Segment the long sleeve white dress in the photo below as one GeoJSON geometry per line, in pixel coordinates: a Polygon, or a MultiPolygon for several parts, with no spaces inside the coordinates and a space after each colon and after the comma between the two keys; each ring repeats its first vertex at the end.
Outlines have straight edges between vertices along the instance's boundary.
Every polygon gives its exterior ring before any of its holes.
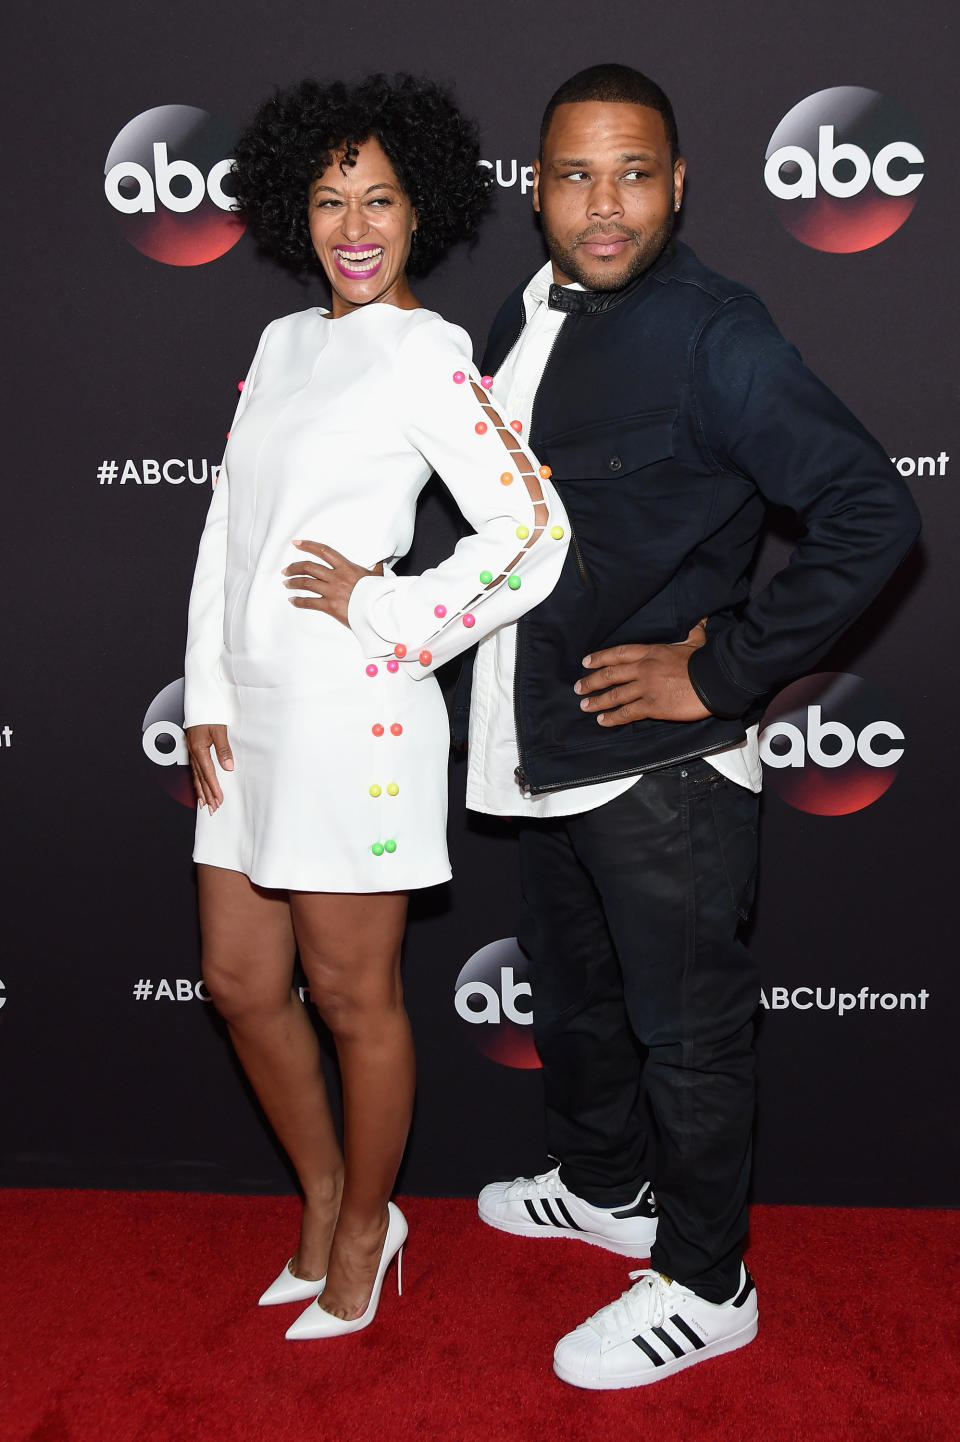
{"type": "Polygon", "coordinates": [[[217,771],[225,802],[214,814],[199,809],[194,860],[239,871],[264,887],[337,892],[372,892],[429,886],[450,877],[445,835],[448,723],[434,668],[547,596],[561,573],[569,522],[547,476],[476,375],[468,335],[433,312],[372,303],[335,320],[315,308],[284,317],[266,327],[246,381],[203,533],[190,602],[185,681],[185,725],[226,723],[234,758],[233,772],[217,771]],[[322,612],[291,606],[281,570],[301,555],[290,542],[300,538],[324,542],[367,569],[385,560],[386,575],[360,579],[350,597],[349,628],[322,612]],[[416,499],[434,469],[441,475],[473,529],[444,562],[419,576],[396,577],[389,566],[406,553],[412,540],[416,499]]]}

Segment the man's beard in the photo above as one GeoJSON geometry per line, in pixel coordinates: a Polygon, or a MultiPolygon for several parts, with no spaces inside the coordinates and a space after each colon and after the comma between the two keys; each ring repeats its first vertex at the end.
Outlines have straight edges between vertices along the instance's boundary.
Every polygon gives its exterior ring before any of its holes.
{"type": "Polygon", "coordinates": [[[542,232],[553,264],[560,272],[589,290],[610,291],[622,289],[645,272],[661,254],[672,234],[674,222],[673,214],[669,213],[663,224],[643,242],[637,232],[621,226],[604,229],[594,225],[576,237],[570,246],[565,245],[551,232],[541,212],[542,232]],[[598,273],[589,273],[579,260],[577,246],[601,234],[608,236],[612,234],[632,241],[635,247],[625,269],[615,268],[612,262],[595,261],[601,268],[598,273]]]}

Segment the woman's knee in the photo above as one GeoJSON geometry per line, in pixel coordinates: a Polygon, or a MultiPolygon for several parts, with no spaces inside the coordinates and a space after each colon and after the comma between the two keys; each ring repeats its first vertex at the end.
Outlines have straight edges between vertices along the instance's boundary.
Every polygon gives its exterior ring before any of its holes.
{"type": "Polygon", "coordinates": [[[367,1036],[382,1027],[387,1027],[404,1012],[399,966],[386,968],[372,975],[368,969],[340,962],[304,961],[311,998],[325,1024],[336,1039],[349,1040],[359,1036],[367,1036]]]}
{"type": "Polygon", "coordinates": [[[248,1016],[271,1014],[284,1008],[290,1002],[291,990],[289,978],[284,984],[266,979],[255,965],[246,965],[241,960],[203,951],[201,967],[204,984],[217,1011],[229,1022],[241,1021],[248,1016]]]}

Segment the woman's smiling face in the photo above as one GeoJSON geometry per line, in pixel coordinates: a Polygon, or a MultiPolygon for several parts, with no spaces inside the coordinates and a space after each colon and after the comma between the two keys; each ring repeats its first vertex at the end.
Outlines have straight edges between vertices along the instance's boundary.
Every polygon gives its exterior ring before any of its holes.
{"type": "Polygon", "coordinates": [[[354,165],[343,165],[344,150],[336,152],[328,169],[310,184],[308,205],[310,238],[332,288],[332,314],[336,318],[375,301],[409,307],[415,302],[404,274],[417,217],[380,143],[372,137],[359,144],[354,165]]]}

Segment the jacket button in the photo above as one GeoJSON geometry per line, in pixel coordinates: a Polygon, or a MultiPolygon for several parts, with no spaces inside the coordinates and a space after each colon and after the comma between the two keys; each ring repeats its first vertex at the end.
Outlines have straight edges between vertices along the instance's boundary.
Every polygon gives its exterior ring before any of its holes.
{"type": "Polygon", "coordinates": [[[622,466],[622,462],[620,456],[615,455],[610,458],[609,464],[610,470],[619,470],[622,466]]]}

